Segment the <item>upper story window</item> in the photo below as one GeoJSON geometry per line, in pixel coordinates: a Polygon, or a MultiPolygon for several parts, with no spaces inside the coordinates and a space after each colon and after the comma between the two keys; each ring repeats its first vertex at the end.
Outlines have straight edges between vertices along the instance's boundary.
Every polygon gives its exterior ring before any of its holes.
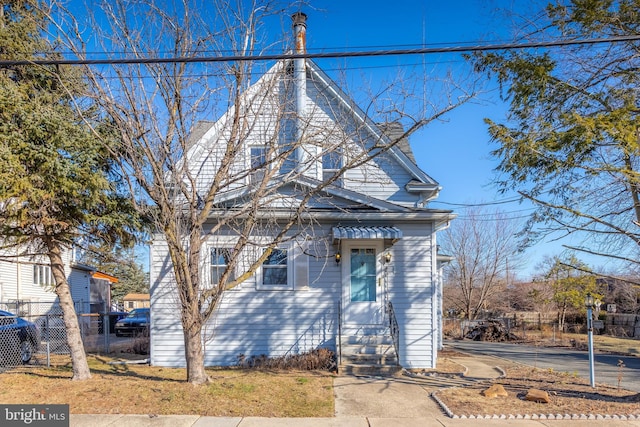
{"type": "Polygon", "coordinates": [[[250,148],[250,168],[249,183],[257,183],[261,182],[264,176],[264,168],[266,165],[266,146],[254,146],[250,148]]]}
{"type": "Polygon", "coordinates": [[[281,290],[292,289],[293,282],[289,270],[289,254],[287,249],[274,248],[262,265],[262,273],[258,283],[259,289],[268,290],[281,290]]]}
{"type": "Polygon", "coordinates": [[[51,267],[47,265],[35,264],[33,267],[33,283],[42,286],[48,286],[54,284],[54,280],[52,274],[51,267]]]}
{"type": "MultiPolygon", "coordinates": [[[[221,277],[226,270],[230,260],[231,256],[231,249],[227,248],[211,248],[211,284],[215,286],[219,283],[221,277]]],[[[230,275],[229,280],[233,280],[234,279],[233,275],[230,275]]]]}
{"type": "MultiPolygon", "coordinates": [[[[338,151],[333,151],[323,154],[322,158],[322,162],[323,180],[325,182],[332,178],[342,167],[342,154],[338,151]]],[[[342,186],[342,176],[333,182],[333,184],[338,186],[342,186]]]]}

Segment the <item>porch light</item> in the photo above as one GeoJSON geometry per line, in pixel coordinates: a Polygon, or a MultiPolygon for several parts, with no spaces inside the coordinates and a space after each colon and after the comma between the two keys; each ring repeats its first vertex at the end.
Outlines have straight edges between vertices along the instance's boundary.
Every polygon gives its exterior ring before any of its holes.
{"type": "Polygon", "coordinates": [[[336,252],[335,256],[335,260],[336,264],[339,264],[341,260],[341,256],[340,252],[336,252]]]}
{"type": "Polygon", "coordinates": [[[385,256],[384,258],[386,263],[390,263],[392,258],[392,256],[390,252],[386,252],[385,256]]]}

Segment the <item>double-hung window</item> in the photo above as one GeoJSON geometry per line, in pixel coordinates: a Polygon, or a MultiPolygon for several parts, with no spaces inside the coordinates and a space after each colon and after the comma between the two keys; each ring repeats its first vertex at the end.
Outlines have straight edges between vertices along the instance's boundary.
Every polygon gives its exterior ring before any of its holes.
{"type": "Polygon", "coordinates": [[[281,248],[274,248],[262,265],[262,270],[258,285],[261,290],[285,290],[293,288],[293,282],[289,269],[290,257],[287,249],[281,248]]]}
{"type": "MultiPolygon", "coordinates": [[[[332,178],[342,167],[342,154],[338,151],[332,151],[325,153],[322,157],[322,161],[323,181],[325,182],[332,178]]],[[[342,177],[341,177],[333,181],[333,184],[337,186],[342,186],[342,177]]]]}
{"type": "MultiPolygon", "coordinates": [[[[212,286],[216,286],[220,282],[220,278],[226,270],[228,266],[231,256],[231,249],[227,248],[220,248],[216,247],[211,249],[211,282],[212,286]]],[[[233,280],[234,278],[232,273],[227,280],[233,280]]]]}
{"type": "Polygon", "coordinates": [[[257,184],[261,182],[263,178],[265,173],[266,161],[266,146],[251,146],[250,149],[250,161],[249,168],[250,166],[249,180],[250,184],[257,184]]]}

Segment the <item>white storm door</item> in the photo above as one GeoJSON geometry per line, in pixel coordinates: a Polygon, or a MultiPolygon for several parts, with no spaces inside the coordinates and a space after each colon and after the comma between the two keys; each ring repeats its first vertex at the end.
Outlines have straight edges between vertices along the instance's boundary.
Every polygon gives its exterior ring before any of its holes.
{"type": "Polygon", "coordinates": [[[343,267],[343,290],[344,312],[344,323],[348,326],[381,325],[383,318],[382,295],[380,257],[382,250],[382,243],[360,243],[356,241],[352,243],[345,243],[343,256],[344,262],[343,267]]]}

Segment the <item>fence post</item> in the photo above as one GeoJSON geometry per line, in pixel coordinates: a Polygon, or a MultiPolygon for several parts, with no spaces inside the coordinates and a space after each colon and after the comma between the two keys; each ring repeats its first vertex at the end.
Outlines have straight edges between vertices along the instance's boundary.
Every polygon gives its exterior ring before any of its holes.
{"type": "Polygon", "coordinates": [[[542,325],[541,313],[539,311],[538,314],[538,330],[542,331],[540,330],[542,330],[541,324],[542,325]]]}
{"type": "Polygon", "coordinates": [[[110,329],[110,317],[108,313],[104,313],[103,316],[102,320],[103,324],[104,346],[104,350],[105,354],[109,353],[110,329]]]}

